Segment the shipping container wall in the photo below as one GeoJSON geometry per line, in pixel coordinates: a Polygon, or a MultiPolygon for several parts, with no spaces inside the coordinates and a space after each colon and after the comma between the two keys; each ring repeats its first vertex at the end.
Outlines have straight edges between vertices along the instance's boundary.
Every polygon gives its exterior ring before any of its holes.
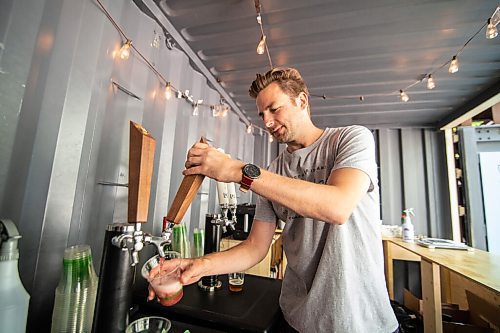
{"type": "MultiPolygon", "coordinates": [[[[156,147],[148,222],[142,230],[159,234],[162,221],[181,182],[187,150],[203,136],[235,158],[248,162],[254,161],[254,136],[246,133],[246,127],[232,111],[225,118],[213,117],[209,107],[200,106],[198,116],[194,116],[192,104],[173,96],[169,101],[164,98],[165,84],[133,50],[128,61],[116,56],[123,40],[95,1],[29,0],[7,0],[0,3],[0,110],[1,114],[0,131],[0,215],[15,222],[23,238],[20,242],[20,271],[23,283],[31,295],[28,331],[49,331],[55,288],[60,278],[64,248],[78,244],[91,244],[96,271],[100,264],[105,228],[110,223],[127,221],[127,189],[128,175],[129,126],[131,120],[143,125],[156,140],[156,147]],[[113,82],[126,89],[121,90],[113,82]]],[[[172,85],[206,104],[219,104],[220,94],[210,87],[204,77],[191,67],[189,60],[181,50],[167,47],[162,30],[130,1],[102,1],[119,25],[137,48],[172,85]],[[158,48],[153,43],[154,37],[160,38],[158,48]]],[[[196,227],[203,227],[206,214],[218,211],[214,182],[206,178],[183,222],[191,232],[196,227]]],[[[253,198],[238,191],[239,203],[250,202],[253,198]]],[[[258,160],[264,164],[268,163],[259,153],[258,160]]],[[[268,142],[259,138],[258,143],[267,146],[268,142]]]]}

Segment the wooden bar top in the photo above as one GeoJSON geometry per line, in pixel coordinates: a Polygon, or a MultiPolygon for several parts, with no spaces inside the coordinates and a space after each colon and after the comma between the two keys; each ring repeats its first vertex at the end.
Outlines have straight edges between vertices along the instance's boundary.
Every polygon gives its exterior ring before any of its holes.
{"type": "Polygon", "coordinates": [[[419,245],[415,243],[407,243],[398,238],[383,237],[383,241],[388,241],[405,249],[425,259],[448,269],[466,278],[476,282],[498,294],[500,293],[500,256],[484,251],[476,249],[472,251],[445,249],[430,249],[419,245]]]}

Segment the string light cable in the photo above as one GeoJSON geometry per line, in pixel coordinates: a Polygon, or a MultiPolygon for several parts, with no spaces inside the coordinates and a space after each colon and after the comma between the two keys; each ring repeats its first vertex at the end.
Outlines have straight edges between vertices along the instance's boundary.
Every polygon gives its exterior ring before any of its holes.
{"type": "Polygon", "coordinates": [[[498,35],[498,31],[495,35],[496,27],[500,21],[500,6],[498,6],[492,16],[486,20],[486,21],[463,45],[455,54],[455,55],[440,66],[422,76],[422,78],[413,82],[407,86],[401,89],[386,93],[378,93],[360,96],[349,95],[345,96],[330,96],[315,94],[310,94],[310,96],[323,99],[324,100],[351,99],[358,99],[362,102],[367,97],[383,97],[397,95],[403,102],[407,102],[409,99],[407,91],[427,79],[427,87],[429,90],[434,88],[436,84],[433,77],[435,73],[447,66],[449,66],[448,72],[453,73],[457,72],[459,68],[459,63],[458,61],[459,57],[471,41],[486,27],[486,38],[490,39],[494,38],[498,35]]]}
{"type": "MultiPolygon", "coordinates": [[[[164,95],[167,100],[171,99],[173,93],[175,93],[177,98],[182,98],[192,105],[193,109],[193,115],[196,116],[199,114],[199,107],[202,106],[209,108],[211,110],[218,106],[205,103],[200,99],[195,102],[193,96],[189,95],[189,89],[184,92],[173,86],[171,82],[165,78],[143,54],[135,46],[132,41],[114,19],[105,7],[100,0],[95,0],[105,15],[119,33],[122,40],[122,47],[120,48],[119,55],[121,59],[126,60],[130,54],[130,49],[134,50],[135,53],[139,55],[140,59],[148,66],[162,83],[164,87],[164,95]]],[[[247,126],[252,125],[249,119],[242,119],[239,115],[235,113],[238,117],[239,121],[243,123],[247,126]]],[[[225,107],[221,115],[224,117],[232,109],[225,103],[225,107]]],[[[156,37],[156,30],[155,32],[155,39],[156,37]]]]}
{"type": "Polygon", "coordinates": [[[264,31],[261,13],[261,7],[260,0],[254,0],[255,7],[257,15],[256,19],[260,29],[261,37],[257,47],[257,53],[260,55],[264,53],[264,50],[267,54],[268,60],[270,68],[271,69],[275,68],[274,67],[272,61],[272,60],[268,46],[267,39],[266,35],[264,31]]]}

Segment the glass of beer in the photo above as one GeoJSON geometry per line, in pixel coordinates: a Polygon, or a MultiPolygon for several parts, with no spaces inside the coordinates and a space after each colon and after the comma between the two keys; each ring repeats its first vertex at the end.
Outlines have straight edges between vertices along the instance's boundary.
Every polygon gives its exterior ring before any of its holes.
{"type": "Polygon", "coordinates": [[[230,273],[228,274],[229,286],[229,290],[232,292],[241,292],[243,289],[244,281],[244,277],[245,273],[243,272],[233,272],[235,273],[230,273]]]}

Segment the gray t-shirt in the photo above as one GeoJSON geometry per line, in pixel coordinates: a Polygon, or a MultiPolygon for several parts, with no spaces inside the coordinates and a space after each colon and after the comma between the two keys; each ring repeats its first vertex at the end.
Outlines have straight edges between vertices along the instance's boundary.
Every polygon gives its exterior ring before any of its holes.
{"type": "Polygon", "coordinates": [[[300,332],[354,332],[365,333],[392,332],[397,329],[398,324],[390,304],[384,278],[384,266],[379,216],[379,196],[374,141],[371,131],[361,126],[350,126],[339,128],[327,128],[319,139],[311,145],[290,153],[285,149],[271,164],[268,169],[275,173],[292,178],[296,178],[320,184],[325,184],[333,170],[347,167],[361,170],[369,176],[371,183],[368,192],[363,197],[348,220],[344,225],[329,224],[322,221],[302,217],[293,211],[262,197],[258,197],[255,219],[273,223],[279,218],[286,223],[282,236],[284,249],[288,262],[284,277],[280,299],[280,306],[288,323],[300,332]]]}

